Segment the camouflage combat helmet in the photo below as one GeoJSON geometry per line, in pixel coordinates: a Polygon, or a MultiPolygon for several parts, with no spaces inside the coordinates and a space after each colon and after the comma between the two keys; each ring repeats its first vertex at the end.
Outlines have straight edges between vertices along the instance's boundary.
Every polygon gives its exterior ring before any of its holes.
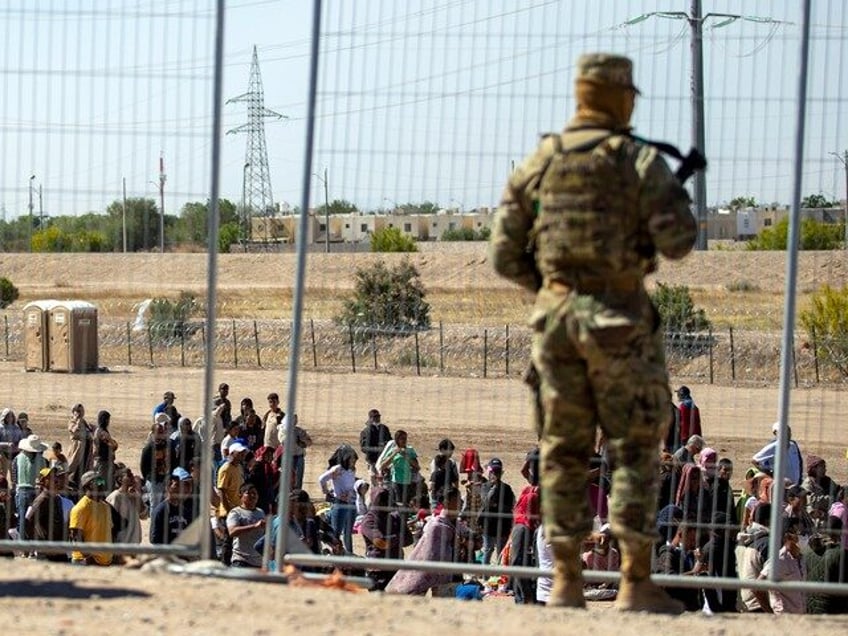
{"type": "Polygon", "coordinates": [[[577,75],[576,79],[602,85],[632,89],[639,95],[640,91],[633,83],[632,74],[633,63],[628,57],[604,53],[583,54],[577,61],[577,75]]]}

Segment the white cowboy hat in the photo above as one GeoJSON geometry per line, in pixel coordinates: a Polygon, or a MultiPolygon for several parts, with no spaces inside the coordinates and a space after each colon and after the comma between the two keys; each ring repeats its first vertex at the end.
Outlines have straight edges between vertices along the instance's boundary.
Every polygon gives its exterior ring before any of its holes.
{"type": "Polygon", "coordinates": [[[47,445],[41,441],[38,435],[32,434],[22,440],[19,444],[19,450],[36,453],[42,453],[49,448],[47,445]]]}

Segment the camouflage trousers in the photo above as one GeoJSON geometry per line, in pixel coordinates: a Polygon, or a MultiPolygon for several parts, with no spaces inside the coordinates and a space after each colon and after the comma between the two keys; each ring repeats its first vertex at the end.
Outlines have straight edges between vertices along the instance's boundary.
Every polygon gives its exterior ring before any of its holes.
{"type": "Polygon", "coordinates": [[[558,293],[543,288],[538,294],[533,317],[532,359],[540,377],[543,417],[540,435],[542,507],[546,535],[553,545],[578,545],[593,528],[587,493],[587,474],[599,427],[606,433],[608,458],[612,473],[610,520],[614,534],[624,542],[657,539],[655,519],[658,481],[659,443],[664,434],[671,403],[663,345],[654,309],[643,289],[624,299],[600,299],[574,292],[558,293]]]}

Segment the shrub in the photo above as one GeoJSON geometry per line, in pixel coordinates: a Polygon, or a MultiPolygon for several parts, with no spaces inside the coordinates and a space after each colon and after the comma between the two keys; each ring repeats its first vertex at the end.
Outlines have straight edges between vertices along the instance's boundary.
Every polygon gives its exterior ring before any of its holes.
{"type": "Polygon", "coordinates": [[[727,291],[732,292],[750,292],[759,291],[760,288],[754,283],[746,279],[739,279],[727,284],[726,287],[727,291]]]}
{"type": "Polygon", "coordinates": [[[449,229],[444,231],[440,240],[445,241],[487,241],[490,237],[491,231],[488,227],[484,227],[479,231],[469,228],[449,229]]]}
{"type": "Polygon", "coordinates": [[[844,376],[848,376],[848,286],[837,289],[825,285],[812,295],[810,307],[799,312],[799,321],[807,332],[811,340],[815,342],[818,350],[818,354],[824,362],[832,364],[844,376]]]}
{"type": "Polygon", "coordinates": [[[0,280],[0,308],[4,308],[7,307],[19,298],[19,289],[8,279],[3,276],[0,280]]]}
{"type": "Polygon", "coordinates": [[[149,328],[152,339],[157,342],[166,342],[181,338],[187,338],[200,329],[200,322],[191,322],[190,317],[202,312],[202,307],[193,294],[182,292],[176,301],[161,297],[154,298],[149,306],[149,328]]]}
{"type": "Polygon", "coordinates": [[[417,246],[412,238],[402,233],[399,228],[391,227],[386,227],[373,232],[371,236],[371,252],[417,252],[417,246]]]}
{"type": "Polygon", "coordinates": [[[374,332],[392,335],[406,335],[414,331],[430,328],[429,305],[425,300],[425,292],[416,268],[407,260],[390,269],[382,261],[357,269],[355,287],[352,297],[344,301],[343,310],[336,318],[337,324],[352,325],[360,336],[374,332]]]}
{"type": "Polygon", "coordinates": [[[657,288],[652,297],[666,331],[674,333],[689,333],[706,330],[711,326],[703,309],[695,309],[688,286],[670,286],[658,283],[657,288]]]}
{"type": "Polygon", "coordinates": [[[240,229],[238,222],[233,221],[233,222],[226,223],[219,227],[218,240],[218,249],[219,253],[229,253],[231,245],[239,241],[240,229]]]}
{"type": "MultiPolygon", "coordinates": [[[[844,224],[823,223],[810,218],[806,218],[801,220],[799,246],[799,250],[830,250],[842,247],[844,236],[844,224]]],[[[786,250],[788,240],[789,218],[784,218],[772,227],[766,228],[746,245],[747,249],[755,251],[772,250],[786,250]]]]}

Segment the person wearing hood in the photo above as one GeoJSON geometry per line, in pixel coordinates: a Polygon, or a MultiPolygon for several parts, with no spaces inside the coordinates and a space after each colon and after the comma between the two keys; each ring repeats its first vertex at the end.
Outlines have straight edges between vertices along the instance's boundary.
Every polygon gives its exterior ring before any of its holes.
{"type": "Polygon", "coordinates": [[[827,465],[825,460],[818,456],[810,454],[806,458],[807,475],[802,482],[801,486],[807,491],[807,510],[818,529],[824,528],[828,520],[827,512],[834,501],[839,487],[827,474],[827,465]]]}
{"type": "Polygon", "coordinates": [[[687,440],[690,436],[695,435],[703,436],[702,431],[699,409],[692,397],[689,387],[685,386],[681,386],[677,391],[678,402],[680,440],[687,440]]]}
{"type": "MultiPolygon", "coordinates": [[[[737,540],[737,547],[736,551],[739,579],[751,581],[757,580],[762,572],[769,555],[769,537],[771,509],[771,503],[760,503],[754,511],[753,521],[747,529],[739,533],[737,540]]],[[[768,596],[763,592],[756,592],[750,589],[742,588],[740,594],[743,612],[751,612],[760,613],[768,611],[768,607],[761,602],[768,596]]]]}
{"type": "Polygon", "coordinates": [[[11,408],[4,408],[0,413],[0,476],[6,476],[18,452],[18,445],[25,436],[11,408]]]}
{"type": "MultiPolygon", "coordinates": [[[[376,486],[372,492],[371,505],[363,517],[360,527],[360,533],[365,541],[366,551],[366,557],[378,559],[403,559],[403,548],[412,544],[413,538],[403,517],[391,504],[391,492],[382,486],[376,486]]],[[[383,589],[394,575],[396,571],[392,570],[374,570],[368,572],[368,576],[373,580],[375,589],[383,589]]]]}
{"type": "Polygon", "coordinates": [[[94,457],[92,441],[95,429],[85,420],[85,407],[80,402],[72,407],[68,428],[70,443],[68,454],[68,480],[75,487],[79,487],[82,475],[92,469],[94,457]]]}
{"type": "MultiPolygon", "coordinates": [[[[792,437],[792,429],[787,425],[786,430],[786,445],[787,451],[783,477],[789,479],[792,484],[800,485],[802,481],[804,464],[802,455],[799,445],[792,437]]],[[[777,438],[781,422],[775,422],[772,426],[772,433],[775,438],[758,451],[752,458],[752,465],[769,474],[773,472],[778,441],[777,438]]]]}

